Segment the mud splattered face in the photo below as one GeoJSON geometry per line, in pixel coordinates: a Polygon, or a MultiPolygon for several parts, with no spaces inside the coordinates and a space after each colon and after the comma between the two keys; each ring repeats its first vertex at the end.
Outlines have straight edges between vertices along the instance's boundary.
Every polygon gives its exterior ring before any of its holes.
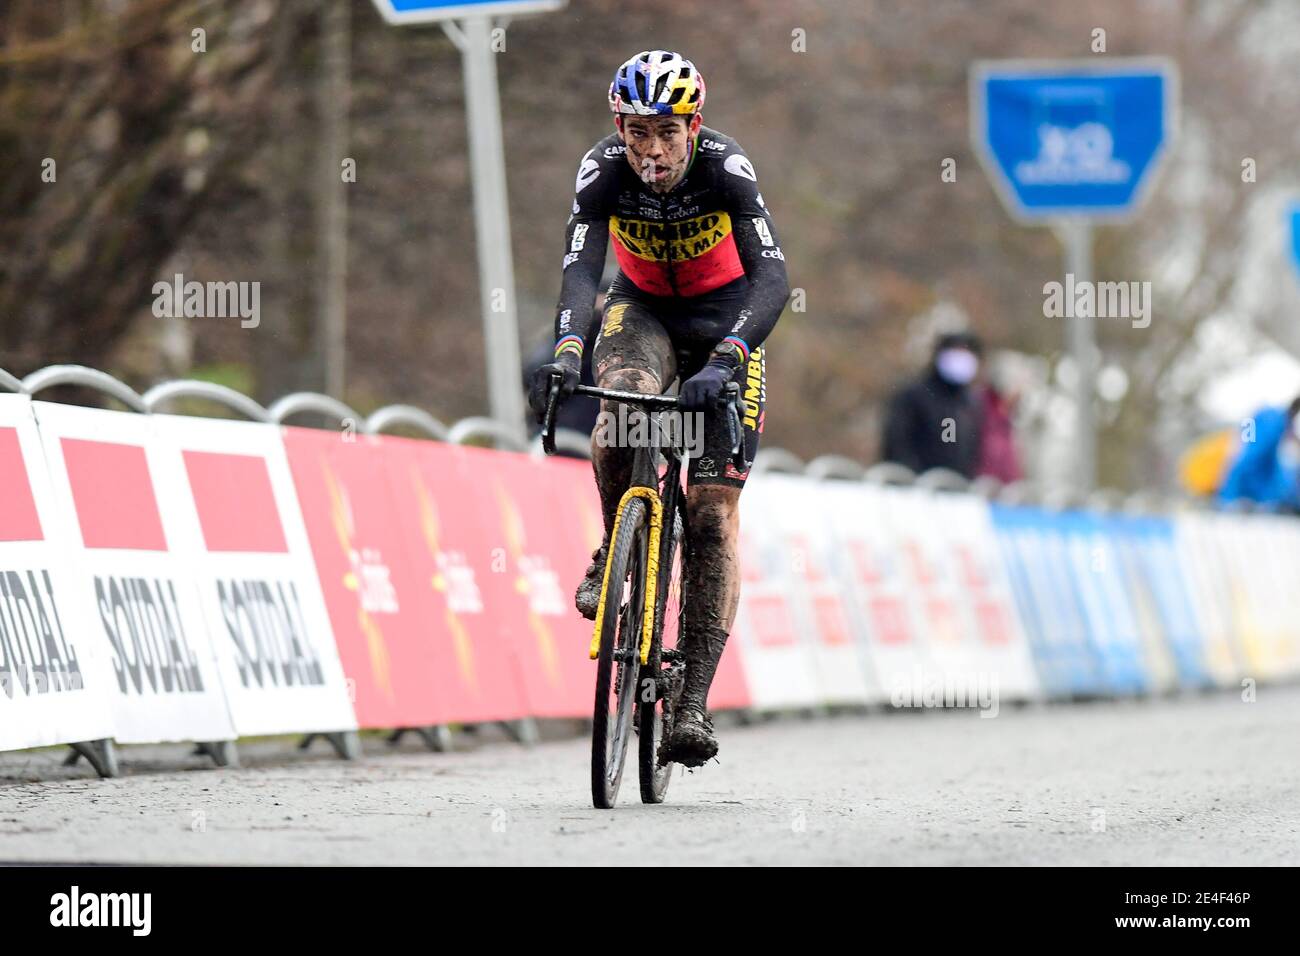
{"type": "Polygon", "coordinates": [[[620,132],[627,150],[626,157],[640,178],[656,192],[668,192],[680,182],[685,173],[691,145],[701,125],[701,117],[697,114],[692,116],[622,117],[620,132]]]}

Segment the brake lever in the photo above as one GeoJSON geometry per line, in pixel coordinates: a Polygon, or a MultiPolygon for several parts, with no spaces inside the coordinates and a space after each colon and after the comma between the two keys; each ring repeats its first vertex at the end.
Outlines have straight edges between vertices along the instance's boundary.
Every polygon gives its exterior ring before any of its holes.
{"type": "Polygon", "coordinates": [[[728,382],[724,389],[726,397],[728,430],[731,447],[730,452],[730,457],[737,470],[746,471],[748,464],[744,458],[744,441],[742,419],[739,408],[740,400],[740,389],[738,384],[734,382],[728,382]]]}
{"type": "Polygon", "coordinates": [[[550,384],[548,392],[547,403],[542,426],[542,439],[543,451],[548,457],[556,454],[555,437],[556,417],[562,380],[562,375],[558,372],[552,372],[549,377],[550,384]]]}

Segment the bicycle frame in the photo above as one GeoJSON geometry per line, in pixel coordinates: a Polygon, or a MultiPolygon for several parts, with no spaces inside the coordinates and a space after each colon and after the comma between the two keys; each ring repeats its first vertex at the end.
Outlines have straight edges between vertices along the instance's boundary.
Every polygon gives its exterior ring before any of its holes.
{"type": "MultiPolygon", "coordinates": [[[[680,476],[683,449],[673,446],[667,449],[668,465],[664,478],[665,494],[670,497],[667,502],[661,499],[658,476],[652,446],[635,447],[630,485],[620,499],[610,540],[616,540],[627,502],[638,497],[646,499],[651,509],[647,560],[643,584],[647,611],[643,618],[639,655],[641,665],[648,664],[654,638],[658,612],[657,593],[660,551],[666,503],[671,513],[674,496],[681,493],[680,476]]],[[[646,394],[579,385],[574,393],[651,409],[677,409],[681,407],[677,397],[646,394]]],[[[735,382],[727,384],[724,394],[732,457],[739,469],[746,470],[749,464],[744,460],[744,443],[739,406],[740,387],[735,382]]],[[[555,412],[559,402],[560,377],[557,373],[552,375],[542,433],[544,452],[549,455],[554,454],[555,412]]],[[[610,564],[606,563],[589,656],[593,661],[599,657],[600,639],[608,599],[610,564]]]]}

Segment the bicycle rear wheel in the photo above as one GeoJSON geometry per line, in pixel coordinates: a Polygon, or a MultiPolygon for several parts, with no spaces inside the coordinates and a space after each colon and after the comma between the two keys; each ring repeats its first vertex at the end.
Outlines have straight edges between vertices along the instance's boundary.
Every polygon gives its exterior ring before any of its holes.
{"type": "Polygon", "coordinates": [[[628,743],[632,733],[638,682],[641,630],[646,601],[644,591],[648,549],[648,514],[645,502],[638,497],[626,501],[621,513],[617,537],[611,544],[608,556],[607,589],[600,638],[593,719],[591,778],[593,803],[596,808],[612,809],[621,782],[628,743]]]}
{"type": "Polygon", "coordinates": [[[664,735],[670,726],[672,713],[682,689],[686,664],[677,657],[676,649],[683,617],[682,573],[685,531],[685,515],[681,494],[672,495],[673,507],[664,516],[664,529],[661,540],[655,637],[647,667],[643,669],[638,696],[639,777],[642,802],[654,804],[663,802],[671,778],[672,764],[659,765],[658,752],[664,735]]]}

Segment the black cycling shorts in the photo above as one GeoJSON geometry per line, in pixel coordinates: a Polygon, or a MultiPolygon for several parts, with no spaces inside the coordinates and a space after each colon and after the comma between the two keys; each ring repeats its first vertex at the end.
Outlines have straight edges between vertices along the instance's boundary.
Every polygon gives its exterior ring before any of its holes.
{"type": "MultiPolygon", "coordinates": [[[[618,295],[616,283],[607,300],[593,355],[593,367],[599,384],[606,374],[621,368],[633,368],[651,373],[660,384],[661,391],[667,392],[677,379],[687,380],[706,364],[717,339],[702,338],[687,331],[677,309],[657,308],[641,298],[618,295]]],[[[722,410],[704,412],[702,441],[689,460],[687,484],[743,486],[749,470],[739,471],[731,461],[728,428],[722,410]]],[[[733,380],[740,384],[743,405],[742,425],[746,460],[752,462],[757,452],[765,414],[765,348],[755,348],[746,363],[736,370],[733,380]]]]}

